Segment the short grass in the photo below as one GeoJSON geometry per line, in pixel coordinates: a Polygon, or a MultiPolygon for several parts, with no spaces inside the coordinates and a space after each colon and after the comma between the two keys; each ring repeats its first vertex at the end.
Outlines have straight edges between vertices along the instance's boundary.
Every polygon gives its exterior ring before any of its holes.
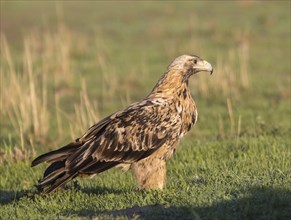
{"type": "Polygon", "coordinates": [[[1,80],[0,187],[0,219],[215,219],[291,219],[291,212],[290,71],[290,1],[265,2],[239,1],[233,2],[196,1],[182,2],[56,2],[35,2],[1,1],[1,80]],[[166,190],[160,191],[141,191],[136,188],[135,181],[130,172],[124,173],[118,170],[111,170],[91,179],[79,179],[65,189],[44,197],[36,195],[34,186],[42,175],[45,165],[31,169],[30,162],[35,156],[64,144],[81,135],[86,128],[106,115],[146,96],[172,59],[185,52],[199,55],[213,64],[215,73],[211,76],[202,73],[194,76],[189,84],[198,106],[199,116],[197,125],[183,140],[177,153],[168,163],[168,177],[166,190]]]}

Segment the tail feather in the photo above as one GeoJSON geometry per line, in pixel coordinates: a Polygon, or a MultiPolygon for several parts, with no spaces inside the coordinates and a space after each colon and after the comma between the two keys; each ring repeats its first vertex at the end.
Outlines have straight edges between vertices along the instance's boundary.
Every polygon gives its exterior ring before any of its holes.
{"type": "Polygon", "coordinates": [[[73,142],[57,150],[46,153],[40,156],[33,160],[31,165],[32,167],[44,162],[53,162],[63,160],[66,158],[78,149],[82,144],[83,143],[73,142]]]}
{"type": "Polygon", "coordinates": [[[117,165],[120,162],[104,162],[96,161],[98,162],[88,164],[84,164],[84,168],[76,169],[79,171],[71,172],[67,172],[63,167],[59,169],[54,171],[47,176],[42,180],[40,181],[39,186],[41,192],[39,193],[44,194],[46,194],[54,191],[76,177],[80,174],[84,174],[88,175],[100,173],[109,169],[117,165]]]}
{"type": "Polygon", "coordinates": [[[96,158],[92,158],[92,149],[86,148],[86,143],[74,142],[59,149],[42,155],[38,157],[32,162],[32,166],[35,166],[43,162],[52,162],[45,171],[42,180],[39,181],[38,189],[40,194],[46,194],[54,191],[79,175],[83,174],[88,175],[97,174],[109,169],[121,163],[117,161],[100,161],[96,158]]]}
{"type": "Polygon", "coordinates": [[[45,194],[50,193],[54,191],[58,188],[62,186],[77,176],[77,173],[76,173],[73,175],[67,173],[63,173],[63,176],[60,177],[55,180],[54,183],[53,183],[46,189],[41,192],[43,194],[45,194]]]}
{"type": "Polygon", "coordinates": [[[39,184],[43,186],[43,187],[53,183],[55,181],[63,175],[65,174],[64,169],[65,168],[61,168],[57,170],[56,170],[43,178],[39,183],[39,184]]]}
{"type": "Polygon", "coordinates": [[[63,161],[58,161],[54,162],[48,167],[47,168],[44,173],[43,178],[47,177],[48,175],[57,170],[61,168],[65,167],[65,160],[61,160],[63,161]]]}

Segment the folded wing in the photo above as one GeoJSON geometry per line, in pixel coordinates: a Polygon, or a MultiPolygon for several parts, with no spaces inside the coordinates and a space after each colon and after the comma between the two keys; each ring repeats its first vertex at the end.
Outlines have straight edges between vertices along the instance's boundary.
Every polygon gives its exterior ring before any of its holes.
{"type": "Polygon", "coordinates": [[[47,153],[37,158],[32,162],[32,167],[43,162],[52,162],[45,172],[44,178],[39,182],[39,188],[45,193],[49,193],[79,175],[85,174],[90,175],[99,173],[111,168],[121,163],[132,163],[150,155],[162,146],[170,146],[176,142],[179,136],[181,124],[181,120],[179,116],[175,114],[167,102],[158,104],[150,100],[145,100],[141,102],[133,104],[123,111],[118,112],[107,117],[91,127],[82,137],[58,150],[47,153]]]}

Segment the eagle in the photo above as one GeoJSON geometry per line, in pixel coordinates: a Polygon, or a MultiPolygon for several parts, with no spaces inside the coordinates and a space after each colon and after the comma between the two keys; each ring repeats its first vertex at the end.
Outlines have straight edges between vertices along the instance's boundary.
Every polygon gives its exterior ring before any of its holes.
{"type": "Polygon", "coordinates": [[[190,93],[188,86],[189,77],[201,71],[214,72],[211,64],[195,55],[181,55],[171,62],[148,96],[139,102],[134,103],[123,110],[111,114],[89,128],[81,137],[59,149],[41,155],[32,161],[32,167],[44,162],[50,163],[44,173],[43,177],[38,183],[39,194],[45,194],[50,193],[78,176],[93,176],[114,167],[122,167],[127,170],[132,169],[138,185],[139,189],[162,189],[166,181],[166,162],[174,153],[178,145],[180,140],[192,127],[196,123],[198,115],[195,103],[190,93]]]}

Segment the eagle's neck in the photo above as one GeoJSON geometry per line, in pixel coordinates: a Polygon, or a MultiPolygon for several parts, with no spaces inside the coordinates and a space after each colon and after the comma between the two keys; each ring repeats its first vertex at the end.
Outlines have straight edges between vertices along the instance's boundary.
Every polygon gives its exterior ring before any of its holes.
{"type": "Polygon", "coordinates": [[[181,98],[181,96],[189,98],[191,98],[190,92],[188,86],[188,77],[183,77],[186,76],[182,73],[178,71],[168,71],[162,76],[151,92],[148,96],[148,98],[161,98],[170,100],[175,99],[177,100],[181,98]]]}

